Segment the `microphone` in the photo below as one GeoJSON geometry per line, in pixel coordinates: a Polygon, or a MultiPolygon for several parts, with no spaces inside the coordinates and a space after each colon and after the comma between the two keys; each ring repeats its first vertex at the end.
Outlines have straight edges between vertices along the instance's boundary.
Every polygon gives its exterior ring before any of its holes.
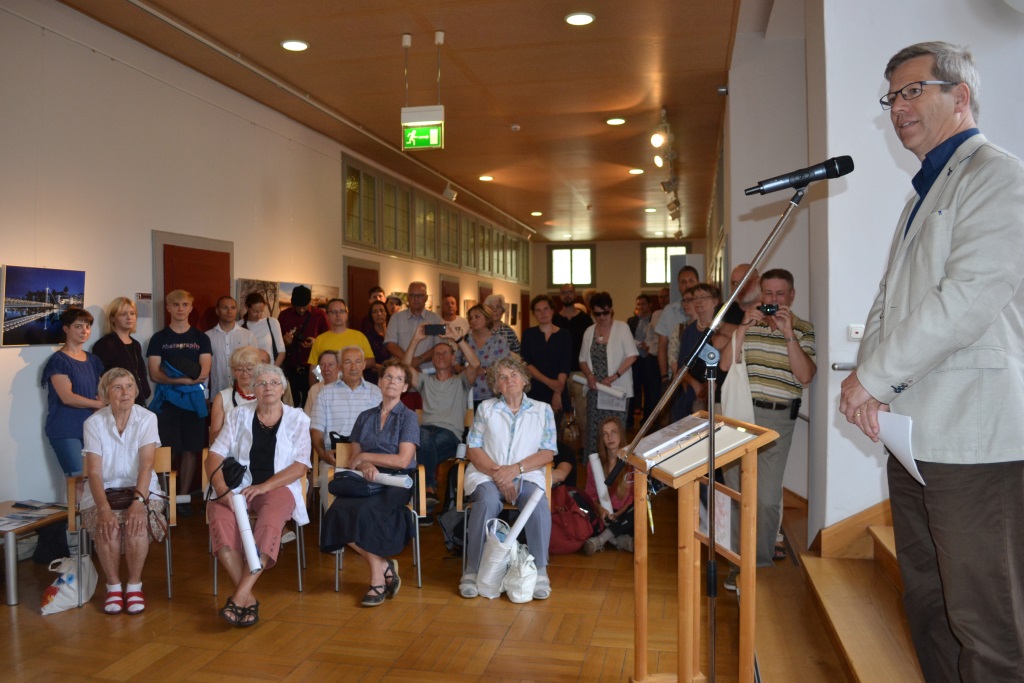
{"type": "Polygon", "coordinates": [[[836,178],[848,174],[854,170],[854,164],[851,156],[842,156],[832,158],[813,166],[758,182],[757,186],[744,189],[745,195],[752,195],[756,193],[765,194],[789,188],[802,188],[812,182],[819,180],[836,178]]]}

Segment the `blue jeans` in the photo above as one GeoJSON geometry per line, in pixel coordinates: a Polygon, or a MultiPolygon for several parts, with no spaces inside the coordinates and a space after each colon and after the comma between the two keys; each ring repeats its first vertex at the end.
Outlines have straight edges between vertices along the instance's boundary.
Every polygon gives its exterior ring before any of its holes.
{"type": "Polygon", "coordinates": [[[452,431],[437,425],[420,425],[420,443],[417,449],[417,463],[424,465],[427,490],[436,491],[437,486],[436,475],[439,462],[456,457],[456,451],[460,440],[452,431]]]}
{"type": "Polygon", "coordinates": [[[82,474],[83,470],[83,457],[82,453],[84,445],[82,438],[50,438],[49,440],[58,460],[60,466],[66,476],[74,476],[82,474]]]}

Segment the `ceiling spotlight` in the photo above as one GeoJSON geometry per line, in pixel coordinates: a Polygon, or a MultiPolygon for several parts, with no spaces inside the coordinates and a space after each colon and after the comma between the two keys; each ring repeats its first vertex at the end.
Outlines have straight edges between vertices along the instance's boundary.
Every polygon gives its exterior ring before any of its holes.
{"type": "Polygon", "coordinates": [[[644,169],[634,168],[628,171],[629,174],[634,175],[639,175],[644,173],[644,169]]]}
{"type": "Polygon", "coordinates": [[[679,210],[680,205],[678,199],[674,199],[667,204],[667,208],[670,212],[679,210]]]}
{"type": "Polygon", "coordinates": [[[612,126],[617,126],[622,125],[626,122],[624,118],[610,118],[606,120],[606,124],[612,126]]]}
{"type": "Polygon", "coordinates": [[[493,180],[493,177],[489,175],[481,175],[478,179],[485,182],[489,182],[493,180]]]}
{"type": "Polygon", "coordinates": [[[664,166],[664,162],[663,158],[659,155],[655,155],[654,157],[654,161],[655,165],[659,168],[661,168],[664,166]]]}
{"type": "Polygon", "coordinates": [[[539,217],[543,215],[542,212],[538,211],[532,211],[530,215],[534,217],[539,217]]]}
{"type": "Polygon", "coordinates": [[[306,50],[310,46],[306,42],[298,40],[286,40],[281,43],[281,47],[289,51],[298,52],[306,50]]]}
{"type": "Polygon", "coordinates": [[[654,208],[650,208],[650,207],[644,209],[645,213],[655,213],[656,211],[656,209],[654,208]]]}
{"type": "Polygon", "coordinates": [[[669,216],[671,220],[679,220],[680,216],[680,212],[678,208],[676,208],[676,209],[669,212],[669,216]]]}
{"type": "Polygon", "coordinates": [[[566,23],[575,26],[585,26],[594,22],[595,18],[593,14],[585,12],[577,12],[567,15],[565,18],[566,23]]]}
{"type": "Polygon", "coordinates": [[[449,181],[443,191],[443,195],[445,199],[452,202],[456,202],[457,192],[452,187],[450,181],[449,181]]]}
{"type": "Polygon", "coordinates": [[[661,182],[661,186],[664,192],[669,193],[675,191],[677,186],[675,178],[671,178],[668,180],[661,182]]]}
{"type": "Polygon", "coordinates": [[[661,132],[655,132],[651,137],[651,143],[653,147],[658,148],[662,147],[665,143],[666,139],[665,135],[661,132]]]}
{"type": "Polygon", "coordinates": [[[681,229],[679,231],[678,229],[674,235],[675,239],[682,239],[683,237],[683,233],[681,229]]]}

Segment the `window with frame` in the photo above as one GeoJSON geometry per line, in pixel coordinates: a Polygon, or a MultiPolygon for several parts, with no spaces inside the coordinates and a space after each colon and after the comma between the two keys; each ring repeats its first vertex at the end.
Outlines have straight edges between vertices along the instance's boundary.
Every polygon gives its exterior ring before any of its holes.
{"type": "Polygon", "coordinates": [[[530,249],[531,243],[527,240],[522,240],[520,243],[520,281],[524,283],[529,283],[530,277],[530,249]]]}
{"type": "Polygon", "coordinates": [[[687,249],[684,245],[644,244],[642,248],[642,259],[643,287],[652,286],[670,286],[671,274],[671,265],[670,256],[687,254],[687,249]]]}
{"type": "Polygon", "coordinates": [[[493,250],[494,258],[492,271],[499,276],[505,276],[505,254],[506,234],[496,229],[493,236],[494,249],[493,250]]]}
{"type": "Polygon", "coordinates": [[[382,224],[382,245],[385,250],[406,254],[411,253],[410,234],[410,206],[411,194],[408,189],[388,180],[384,179],[381,184],[382,198],[381,220],[382,224]]]}
{"type": "Polygon", "coordinates": [[[569,282],[576,286],[590,287],[595,285],[594,273],[596,272],[595,254],[596,250],[591,246],[580,246],[566,247],[548,246],[548,287],[553,289],[569,282]]]}
{"type": "Polygon", "coordinates": [[[377,246],[377,177],[355,166],[346,164],[344,174],[345,223],[343,233],[346,242],[369,246],[377,246]]]}
{"type": "Polygon", "coordinates": [[[490,272],[492,263],[491,242],[491,227],[481,223],[478,226],[477,250],[478,256],[478,267],[481,272],[490,272]]]}
{"type": "Polygon", "coordinates": [[[462,254],[461,263],[464,268],[477,269],[477,253],[476,249],[477,235],[477,225],[476,221],[468,217],[464,217],[462,221],[461,230],[461,252],[462,254]]]}
{"type": "Polygon", "coordinates": [[[433,261],[437,261],[437,207],[435,202],[430,198],[417,194],[414,200],[414,256],[433,261]]]}
{"type": "Polygon", "coordinates": [[[440,259],[442,263],[458,266],[459,262],[459,232],[460,214],[455,210],[446,206],[441,206],[439,213],[440,259]]]}
{"type": "Polygon", "coordinates": [[[509,236],[507,241],[508,245],[507,254],[507,274],[510,279],[517,281],[521,279],[519,268],[520,240],[517,238],[509,236]]]}

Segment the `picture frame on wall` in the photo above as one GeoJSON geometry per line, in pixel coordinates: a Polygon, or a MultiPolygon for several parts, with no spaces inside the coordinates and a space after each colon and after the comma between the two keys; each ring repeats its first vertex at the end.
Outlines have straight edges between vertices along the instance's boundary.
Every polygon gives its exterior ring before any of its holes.
{"type": "Polygon", "coordinates": [[[280,283],[255,279],[237,278],[236,283],[236,293],[239,316],[241,319],[246,315],[245,300],[253,291],[261,294],[267,303],[267,309],[272,316],[279,312],[278,303],[280,288],[280,283]]]}
{"type": "Polygon", "coordinates": [[[3,327],[2,342],[4,346],[51,345],[63,344],[65,337],[59,317],[69,307],[84,307],[85,271],[13,266],[6,266],[4,270],[3,327]]]}

